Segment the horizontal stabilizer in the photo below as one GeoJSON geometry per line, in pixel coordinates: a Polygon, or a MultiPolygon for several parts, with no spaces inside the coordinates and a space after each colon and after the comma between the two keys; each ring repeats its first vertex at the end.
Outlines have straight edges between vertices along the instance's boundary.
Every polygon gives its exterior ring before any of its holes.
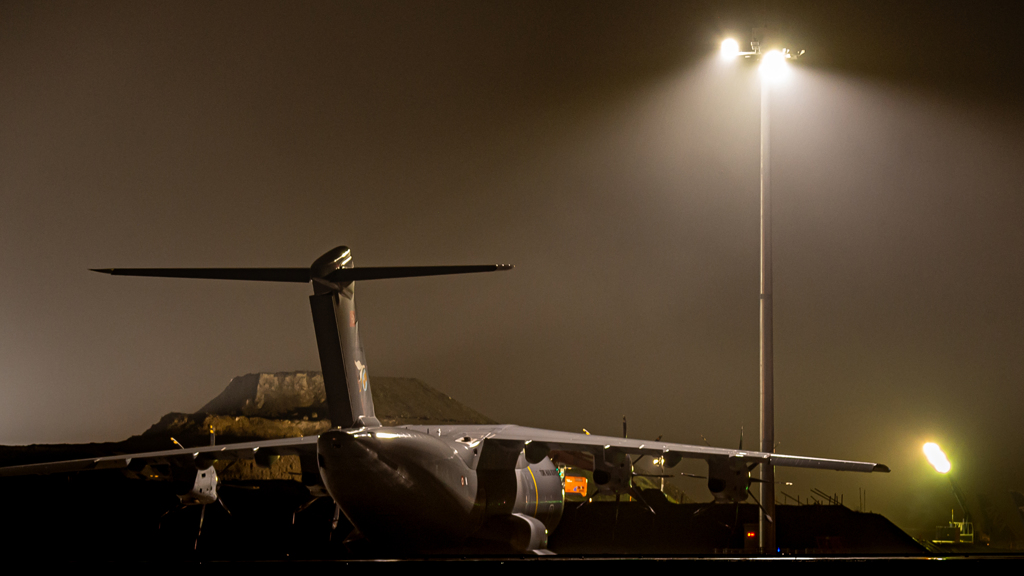
{"type": "MultiPolygon", "coordinates": [[[[310,268],[114,268],[112,269],[92,269],[92,271],[118,276],[163,277],[202,279],[240,280],[305,283],[309,282],[314,278],[310,268]]],[[[513,265],[498,265],[424,266],[402,267],[382,267],[342,268],[331,271],[322,279],[336,283],[344,283],[356,281],[487,272],[512,269],[513,265]]]]}
{"type": "Polygon", "coordinates": [[[334,427],[379,427],[380,423],[375,417],[367,363],[358,334],[358,320],[355,307],[355,285],[358,281],[489,272],[512,269],[512,265],[413,266],[355,268],[350,248],[338,246],[321,255],[309,267],[295,268],[125,268],[93,269],[93,271],[116,276],[158,277],[304,283],[312,282],[313,294],[309,297],[330,418],[334,427]]]}
{"type": "Polygon", "coordinates": [[[310,268],[116,268],[114,269],[90,269],[93,271],[118,276],[170,277],[181,278],[206,279],[239,280],[285,282],[304,283],[311,281],[310,268]]]}
{"type": "Polygon", "coordinates": [[[326,276],[326,280],[337,283],[366,280],[460,274],[499,271],[512,269],[513,265],[504,264],[500,265],[473,265],[449,266],[382,267],[344,268],[335,270],[326,276]]]}

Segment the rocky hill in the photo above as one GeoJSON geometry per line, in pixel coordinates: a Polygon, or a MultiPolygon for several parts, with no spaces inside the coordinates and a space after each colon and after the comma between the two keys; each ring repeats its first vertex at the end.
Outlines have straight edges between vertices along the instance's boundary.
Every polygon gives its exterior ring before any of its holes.
{"type": "MultiPolygon", "coordinates": [[[[322,373],[313,371],[248,374],[232,379],[224,391],[195,413],[169,413],[143,433],[120,442],[84,444],[40,445],[17,447],[0,447],[0,465],[8,465],[173,448],[172,437],[185,446],[208,444],[211,428],[218,444],[260,439],[315,435],[329,429],[322,373]]],[[[426,424],[486,424],[494,421],[417,379],[409,378],[377,377],[372,380],[376,417],[385,425],[426,424]]]]}
{"type": "MultiPolygon", "coordinates": [[[[318,434],[329,428],[323,380],[321,372],[289,372],[248,374],[234,378],[223,392],[194,414],[169,413],[142,435],[178,435],[188,437],[196,434],[205,435],[212,428],[218,437],[227,436],[233,439],[278,438],[318,434]]],[[[486,424],[495,422],[417,379],[407,378],[377,377],[372,380],[375,414],[383,425],[432,424],[486,424]]]]}

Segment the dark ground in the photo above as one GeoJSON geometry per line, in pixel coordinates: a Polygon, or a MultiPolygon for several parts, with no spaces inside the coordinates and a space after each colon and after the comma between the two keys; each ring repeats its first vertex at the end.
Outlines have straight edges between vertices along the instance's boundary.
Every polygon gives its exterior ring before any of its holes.
{"type": "MultiPolygon", "coordinates": [[[[69,557],[97,554],[122,559],[231,560],[352,559],[408,556],[399,549],[382,549],[360,539],[344,543],[352,528],[342,515],[336,529],[331,529],[334,507],[330,499],[322,498],[300,512],[294,513],[310,499],[309,493],[299,482],[271,481],[223,485],[220,493],[231,514],[216,504],[207,506],[198,540],[201,506],[180,508],[171,483],[131,481],[116,471],[100,471],[89,474],[11,478],[0,483],[6,495],[0,530],[4,550],[47,555],[56,550],[69,557]]],[[[647,498],[658,513],[654,514],[638,503],[621,503],[617,510],[615,502],[568,503],[560,525],[550,539],[549,548],[562,555],[743,555],[744,524],[756,523],[757,509],[753,504],[731,505],[670,504],[649,493],[647,498]]],[[[928,551],[880,515],[854,512],[843,506],[778,506],[778,543],[785,553],[803,555],[924,555],[928,551]]]]}

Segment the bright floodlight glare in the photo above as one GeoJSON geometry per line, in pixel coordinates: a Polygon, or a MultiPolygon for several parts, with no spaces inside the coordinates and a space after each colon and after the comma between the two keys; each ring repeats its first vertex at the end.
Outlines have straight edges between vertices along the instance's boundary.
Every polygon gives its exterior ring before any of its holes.
{"type": "Polygon", "coordinates": [[[767,79],[774,79],[781,78],[785,73],[787,69],[787,65],[785,56],[781,51],[775,50],[771,50],[763,55],[760,67],[760,71],[763,77],[767,79]]]}
{"type": "Polygon", "coordinates": [[[739,46],[736,40],[730,38],[724,40],[721,45],[721,57],[724,59],[734,59],[739,53],[739,46]]]}
{"type": "Polygon", "coordinates": [[[937,471],[944,474],[950,471],[951,465],[942,451],[936,443],[929,442],[923,445],[923,450],[928,460],[937,471]]]}

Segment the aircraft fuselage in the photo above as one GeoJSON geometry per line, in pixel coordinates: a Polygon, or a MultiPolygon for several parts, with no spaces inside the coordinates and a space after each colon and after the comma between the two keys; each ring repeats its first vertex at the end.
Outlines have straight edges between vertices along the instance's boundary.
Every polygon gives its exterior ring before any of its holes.
{"type": "Polygon", "coordinates": [[[381,427],[328,431],[318,441],[318,463],[326,489],[352,524],[371,540],[405,548],[425,549],[448,546],[472,536],[511,542],[530,538],[531,533],[546,540],[546,534],[556,526],[562,513],[564,494],[561,478],[549,458],[529,466],[521,456],[512,466],[494,470],[477,470],[481,455],[482,439],[463,435],[448,427],[381,427]]]}

